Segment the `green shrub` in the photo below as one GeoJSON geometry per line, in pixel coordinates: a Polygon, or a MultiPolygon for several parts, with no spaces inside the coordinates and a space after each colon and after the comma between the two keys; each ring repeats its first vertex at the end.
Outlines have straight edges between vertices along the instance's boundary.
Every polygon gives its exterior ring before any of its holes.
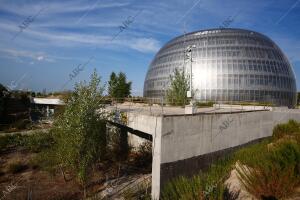
{"type": "Polygon", "coordinates": [[[287,140],[287,141],[277,144],[270,150],[264,153],[260,160],[257,160],[257,163],[251,167],[244,165],[246,163],[241,163],[241,167],[237,169],[240,179],[243,184],[249,193],[260,199],[270,197],[274,197],[277,199],[281,199],[287,197],[292,194],[295,187],[300,184],[300,172],[299,174],[300,166],[300,146],[295,141],[291,140],[287,140]]]}
{"type": "Polygon", "coordinates": [[[83,82],[75,85],[75,90],[70,97],[61,116],[57,117],[54,122],[53,133],[55,144],[52,149],[54,154],[53,158],[55,159],[52,163],[58,162],[61,168],[65,168],[71,171],[76,175],[77,179],[83,187],[84,195],[85,197],[85,189],[88,179],[88,174],[95,163],[106,159],[107,145],[106,124],[107,114],[101,103],[101,99],[103,94],[104,88],[101,84],[100,77],[94,72],[89,83],[83,82]]]}
{"type": "Polygon", "coordinates": [[[25,137],[28,137],[20,134],[15,134],[11,135],[8,135],[0,136],[0,150],[1,152],[5,151],[10,148],[13,148],[18,146],[23,147],[25,144],[25,137]]]}
{"type": "Polygon", "coordinates": [[[245,164],[250,167],[255,165],[256,163],[261,161],[262,160],[264,156],[268,151],[267,144],[271,141],[268,139],[266,139],[258,143],[250,145],[241,149],[234,153],[234,159],[235,161],[239,161],[245,164]]]}
{"type": "Polygon", "coordinates": [[[107,128],[107,130],[109,133],[107,138],[108,148],[109,155],[111,160],[117,162],[127,160],[129,153],[131,150],[131,148],[128,143],[128,135],[126,131],[127,130],[123,130],[112,125],[108,125],[107,128]]]}
{"type": "Polygon", "coordinates": [[[230,194],[223,183],[228,177],[230,172],[233,167],[233,160],[231,156],[229,156],[215,162],[209,169],[209,170],[205,172],[191,178],[182,177],[176,178],[168,183],[166,185],[163,189],[162,194],[162,199],[166,200],[177,199],[203,199],[208,200],[229,199],[233,199],[238,195],[234,194],[230,194]]]}
{"type": "Polygon", "coordinates": [[[0,151],[4,151],[9,147],[10,143],[9,142],[9,138],[6,136],[1,136],[0,139],[0,151]]]}
{"type": "Polygon", "coordinates": [[[43,149],[50,148],[53,144],[54,146],[54,140],[51,132],[38,132],[36,133],[35,133],[26,137],[25,142],[25,148],[26,148],[32,152],[39,152],[43,150],[43,149]]]}
{"type": "Polygon", "coordinates": [[[176,199],[187,200],[197,199],[199,200],[204,199],[204,192],[203,194],[204,189],[202,181],[200,177],[201,176],[194,176],[194,177],[190,179],[185,177],[179,177],[172,181],[168,183],[167,184],[164,188],[162,194],[162,200],[178,200],[176,199]]]}
{"type": "Polygon", "coordinates": [[[213,101],[210,101],[206,102],[196,102],[196,106],[200,108],[209,107],[213,107],[214,102],[213,101]]]}
{"type": "Polygon", "coordinates": [[[22,147],[32,152],[38,152],[45,148],[48,148],[53,145],[54,141],[51,133],[43,132],[35,132],[35,133],[28,135],[14,134],[10,135],[0,136],[0,151],[4,151],[9,149],[10,148],[22,147]]]}
{"type": "Polygon", "coordinates": [[[283,124],[279,124],[274,127],[273,132],[273,138],[275,139],[279,139],[283,137],[283,136],[290,135],[299,134],[300,132],[300,124],[294,120],[289,120],[288,123],[283,124]]]}
{"type": "Polygon", "coordinates": [[[134,157],[134,162],[135,166],[140,167],[146,168],[151,166],[152,160],[152,142],[147,142],[149,141],[142,143],[137,149],[137,154],[135,158],[134,157]]]}
{"type": "Polygon", "coordinates": [[[38,155],[34,156],[30,162],[31,165],[35,168],[41,168],[41,169],[46,171],[53,175],[56,173],[60,163],[59,161],[59,157],[57,156],[57,152],[52,148],[48,148],[50,149],[45,149],[37,154],[38,155]]]}

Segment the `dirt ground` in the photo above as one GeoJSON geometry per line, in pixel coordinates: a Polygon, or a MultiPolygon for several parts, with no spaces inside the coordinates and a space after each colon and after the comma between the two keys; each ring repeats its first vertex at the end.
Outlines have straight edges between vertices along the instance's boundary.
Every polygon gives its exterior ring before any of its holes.
{"type": "Polygon", "coordinates": [[[55,174],[53,175],[48,172],[40,170],[37,166],[31,164],[31,158],[35,155],[23,150],[12,150],[12,151],[1,154],[0,163],[0,191],[1,199],[17,199],[15,200],[24,199],[28,199],[28,197],[32,199],[43,199],[47,200],[62,199],[80,199],[80,196],[82,196],[80,186],[74,181],[65,182],[63,176],[59,174],[55,174]],[[13,163],[17,162],[23,165],[19,171],[20,172],[12,172],[9,167],[13,163]]]}
{"type": "MultiPolygon", "coordinates": [[[[82,187],[71,174],[66,173],[67,182],[64,180],[63,175],[59,172],[51,173],[44,171],[38,166],[31,161],[35,154],[29,152],[21,149],[14,149],[0,154],[0,200],[22,200],[26,199],[37,200],[57,200],[61,199],[68,200],[73,200],[82,199],[83,196],[82,187]],[[12,170],[10,166],[14,163],[18,163],[22,166],[17,170],[12,170]]],[[[142,169],[137,169],[127,163],[113,163],[108,161],[108,162],[97,165],[91,174],[93,175],[89,177],[89,183],[87,189],[87,195],[92,196],[106,189],[106,182],[120,177],[129,176],[133,174],[137,174],[150,173],[142,169]]]]}

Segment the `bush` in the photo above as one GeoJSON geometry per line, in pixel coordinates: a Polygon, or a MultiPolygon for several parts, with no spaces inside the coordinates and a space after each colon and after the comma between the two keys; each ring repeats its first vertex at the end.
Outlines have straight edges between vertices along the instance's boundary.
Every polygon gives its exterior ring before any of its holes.
{"type": "Polygon", "coordinates": [[[239,161],[250,167],[254,166],[259,162],[264,159],[264,155],[268,152],[268,148],[267,146],[270,141],[269,139],[265,139],[265,140],[260,142],[243,148],[234,153],[234,159],[235,161],[239,161]]]}
{"type": "Polygon", "coordinates": [[[109,125],[107,131],[109,132],[107,140],[108,146],[108,150],[110,153],[110,158],[114,161],[122,161],[126,160],[131,149],[131,148],[128,144],[128,136],[126,131],[122,130],[121,129],[111,125],[109,125]]]}
{"type": "Polygon", "coordinates": [[[282,138],[283,136],[290,135],[299,134],[300,132],[300,124],[294,120],[289,120],[288,123],[283,124],[279,124],[274,127],[273,132],[273,137],[275,140],[278,139],[282,138]]]}
{"type": "Polygon", "coordinates": [[[0,136],[0,151],[5,151],[11,148],[22,147],[32,152],[38,152],[44,149],[44,148],[48,148],[53,145],[54,141],[51,133],[43,132],[35,132],[34,134],[28,135],[14,134],[10,135],[0,136]]]}
{"type": "Polygon", "coordinates": [[[106,122],[107,114],[101,104],[101,100],[104,89],[96,72],[94,72],[91,77],[91,81],[88,83],[84,83],[76,84],[74,93],[72,93],[65,107],[65,109],[61,116],[57,117],[55,120],[53,130],[54,143],[52,150],[54,160],[53,163],[57,163],[60,168],[65,168],[73,172],[84,189],[84,195],[87,181],[88,173],[96,162],[105,159],[107,147],[106,122]]]}
{"type": "Polygon", "coordinates": [[[150,166],[151,166],[152,160],[152,142],[147,141],[143,143],[137,148],[136,157],[134,159],[134,165],[138,167],[146,168],[150,166]]]}
{"type": "Polygon", "coordinates": [[[43,150],[43,149],[50,148],[53,144],[54,146],[54,140],[51,132],[38,132],[36,133],[35,133],[26,137],[25,142],[25,148],[31,151],[32,152],[39,152],[43,150]]]}
{"type": "Polygon", "coordinates": [[[213,101],[210,101],[206,102],[196,102],[196,106],[200,108],[203,107],[203,108],[206,107],[213,107],[214,102],[213,101]]]}
{"type": "Polygon", "coordinates": [[[287,197],[292,194],[295,187],[300,184],[300,146],[295,141],[291,140],[287,140],[278,144],[268,152],[264,153],[260,160],[257,160],[257,163],[252,167],[245,166],[244,163],[241,163],[241,168],[237,169],[241,181],[249,193],[260,199],[263,198],[272,198],[281,199],[287,197]]]}
{"type": "Polygon", "coordinates": [[[198,174],[192,178],[180,177],[175,179],[171,181],[163,188],[162,195],[162,199],[166,200],[177,199],[188,199],[186,200],[195,199],[215,200],[232,199],[236,199],[237,194],[230,194],[223,183],[227,178],[233,166],[232,167],[233,160],[231,156],[219,160],[214,163],[207,172],[198,174]]]}
{"type": "Polygon", "coordinates": [[[20,134],[14,134],[12,135],[8,135],[0,136],[0,151],[2,152],[7,150],[11,148],[18,147],[16,146],[23,147],[25,146],[25,137],[27,137],[20,134]]]}
{"type": "Polygon", "coordinates": [[[162,194],[162,200],[178,200],[176,199],[189,200],[196,199],[200,200],[204,200],[204,192],[203,194],[204,189],[202,181],[200,177],[201,176],[194,176],[194,177],[190,179],[185,177],[180,177],[168,183],[164,188],[162,194]]]}

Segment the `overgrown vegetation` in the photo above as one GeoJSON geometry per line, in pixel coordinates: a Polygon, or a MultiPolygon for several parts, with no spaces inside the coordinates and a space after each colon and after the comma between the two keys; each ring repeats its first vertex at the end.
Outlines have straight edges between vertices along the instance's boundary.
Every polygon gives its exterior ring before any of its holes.
{"type": "Polygon", "coordinates": [[[174,74],[170,76],[171,84],[170,82],[170,87],[167,91],[166,97],[167,99],[167,103],[171,105],[178,106],[183,106],[189,103],[187,95],[187,91],[189,90],[189,82],[184,72],[185,71],[180,71],[180,70],[176,68],[174,71],[174,74]]]}
{"type": "Polygon", "coordinates": [[[268,198],[283,199],[290,196],[293,192],[296,186],[299,186],[300,182],[300,149],[299,144],[287,140],[273,148],[263,155],[261,159],[257,160],[258,162],[251,168],[243,163],[237,168],[241,180],[247,191],[257,198],[259,199],[268,198]]]}
{"type": "Polygon", "coordinates": [[[18,91],[8,91],[4,86],[0,84],[0,131],[12,132],[13,131],[25,129],[29,126],[31,125],[30,116],[30,97],[31,93],[30,92],[18,91]]]}
{"type": "Polygon", "coordinates": [[[229,177],[231,170],[236,169],[238,173],[241,182],[249,193],[258,199],[283,199],[292,196],[295,188],[300,186],[300,124],[291,119],[288,123],[277,125],[273,131],[273,137],[270,139],[266,139],[261,142],[241,149],[225,158],[215,162],[208,170],[192,178],[179,177],[168,183],[164,189],[162,195],[163,199],[236,199],[239,194],[231,194],[228,190],[228,186],[224,184],[225,180],[229,177]]]}
{"type": "MultiPolygon", "coordinates": [[[[90,81],[76,84],[75,91],[65,96],[66,106],[58,112],[54,119],[54,123],[50,131],[44,132],[38,131],[31,134],[6,134],[0,137],[0,153],[14,156],[14,152],[22,152],[22,154],[30,155],[29,160],[20,159],[18,162],[6,163],[7,167],[5,172],[1,170],[0,174],[13,173],[21,173],[27,168],[28,170],[49,171],[53,178],[62,175],[66,183],[71,182],[77,185],[79,183],[83,192],[77,193],[80,197],[82,193],[85,197],[95,192],[94,187],[101,187],[98,184],[108,179],[116,179],[129,174],[140,173],[149,173],[149,165],[151,168],[152,154],[152,150],[151,143],[145,143],[138,148],[136,152],[132,151],[127,142],[127,132],[118,128],[110,129],[107,120],[113,120],[117,116],[112,112],[106,112],[104,108],[104,97],[103,95],[104,87],[95,71],[90,81]],[[110,134],[107,134],[108,130],[110,134]]],[[[120,75],[121,82],[126,83],[128,91],[126,97],[130,94],[130,84],[126,80],[126,76],[120,75]]],[[[126,115],[119,114],[121,121],[127,122],[126,115]]],[[[149,191],[144,194],[149,198],[149,191]]]]}
{"type": "Polygon", "coordinates": [[[15,134],[9,135],[0,136],[0,153],[4,153],[3,152],[13,148],[20,147],[25,148],[23,149],[28,150],[31,152],[39,152],[43,150],[43,149],[50,148],[54,143],[53,137],[51,132],[44,132],[36,131],[35,133],[28,135],[15,134]]]}
{"type": "Polygon", "coordinates": [[[299,137],[300,129],[300,124],[297,122],[293,120],[289,120],[288,123],[284,124],[280,124],[276,125],[273,131],[273,139],[276,140],[282,138],[286,136],[290,136],[299,137]]]}
{"type": "Polygon", "coordinates": [[[83,82],[83,83],[76,84],[75,89],[68,101],[63,113],[57,117],[54,123],[53,132],[54,146],[44,153],[49,156],[48,160],[53,158],[48,165],[53,164],[60,168],[64,174],[64,168],[74,173],[78,180],[81,184],[85,193],[89,172],[92,168],[94,163],[104,159],[106,155],[107,142],[106,139],[106,121],[107,113],[105,113],[100,102],[104,89],[96,72],[94,72],[91,77],[91,81],[88,83],[83,82]]]}
{"type": "Polygon", "coordinates": [[[136,151],[135,154],[133,162],[136,167],[145,168],[145,171],[147,167],[151,167],[152,159],[152,142],[147,141],[145,142],[144,142],[140,145],[139,146],[136,151]]]}
{"type": "Polygon", "coordinates": [[[114,126],[112,126],[108,125],[108,131],[109,133],[107,137],[108,141],[108,150],[110,153],[110,158],[115,162],[123,161],[127,159],[131,148],[128,144],[127,140],[128,140],[127,132],[122,132],[122,130],[121,129],[114,126]]]}
{"type": "Polygon", "coordinates": [[[229,194],[224,183],[229,173],[232,168],[233,158],[231,157],[227,157],[220,160],[215,163],[210,167],[208,171],[202,172],[198,175],[191,178],[181,177],[175,179],[167,184],[162,193],[162,200],[181,199],[185,200],[194,199],[198,199],[202,200],[207,199],[212,200],[219,199],[217,200],[230,199],[235,199],[231,197],[237,196],[234,194],[229,194]]]}

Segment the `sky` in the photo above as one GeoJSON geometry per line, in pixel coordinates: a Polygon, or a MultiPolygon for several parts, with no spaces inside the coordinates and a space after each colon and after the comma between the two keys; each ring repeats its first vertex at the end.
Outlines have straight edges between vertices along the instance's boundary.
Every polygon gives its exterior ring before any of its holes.
{"type": "Polygon", "coordinates": [[[35,0],[0,0],[0,83],[14,89],[38,91],[58,91],[72,89],[76,82],[88,80],[95,68],[105,84],[108,80],[111,71],[126,73],[128,80],[132,81],[132,95],[142,95],[144,79],[150,62],[161,47],[173,38],[187,32],[219,27],[231,18],[228,28],[241,28],[256,31],[268,36],[283,50],[293,66],[297,81],[297,87],[300,91],[300,0],[53,0],[49,1],[35,0]]]}

